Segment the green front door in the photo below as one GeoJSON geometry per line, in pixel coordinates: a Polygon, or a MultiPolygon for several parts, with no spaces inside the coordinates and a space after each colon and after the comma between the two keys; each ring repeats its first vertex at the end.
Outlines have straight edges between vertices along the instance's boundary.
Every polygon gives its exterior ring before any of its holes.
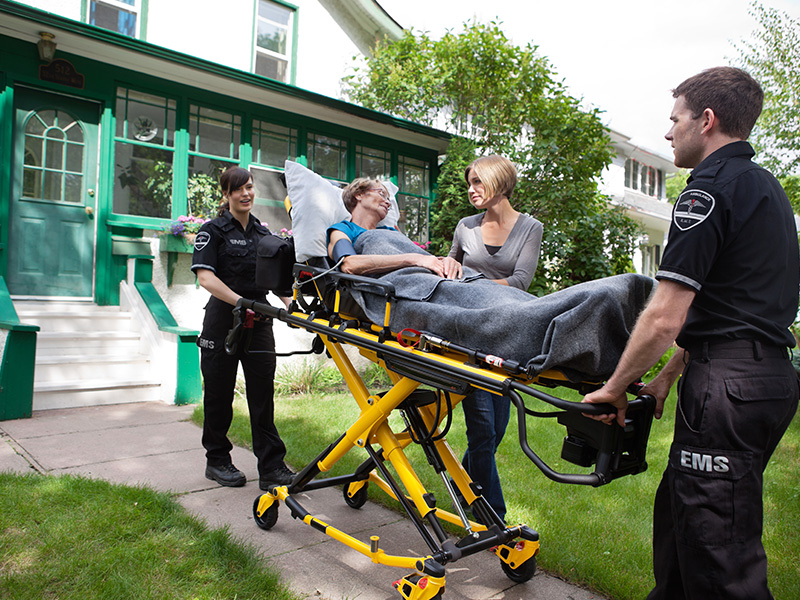
{"type": "Polygon", "coordinates": [[[99,104],[70,97],[19,87],[15,91],[14,147],[12,193],[10,209],[8,287],[11,294],[25,296],[74,297],[91,298],[93,294],[93,274],[95,239],[95,190],[97,181],[99,104]]]}

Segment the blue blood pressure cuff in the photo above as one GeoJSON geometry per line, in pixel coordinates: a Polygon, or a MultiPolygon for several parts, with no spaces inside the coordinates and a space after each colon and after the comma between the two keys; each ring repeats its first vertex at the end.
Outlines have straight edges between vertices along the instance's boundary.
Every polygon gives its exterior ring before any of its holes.
{"type": "Polygon", "coordinates": [[[331,256],[334,263],[338,263],[343,258],[349,256],[356,255],[357,253],[350,239],[344,238],[337,241],[334,245],[331,256]]]}

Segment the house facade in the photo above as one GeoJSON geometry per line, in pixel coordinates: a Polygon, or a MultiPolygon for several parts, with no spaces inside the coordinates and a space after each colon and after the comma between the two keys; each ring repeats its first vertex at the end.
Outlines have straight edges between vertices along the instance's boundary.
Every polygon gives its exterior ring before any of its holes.
{"type": "MultiPolygon", "coordinates": [[[[253,212],[274,231],[291,227],[284,208],[285,189],[280,180],[285,159],[296,160],[332,181],[346,182],[363,175],[389,178],[399,187],[400,226],[412,239],[427,241],[428,207],[433,198],[438,162],[450,141],[447,133],[334,99],[342,74],[354,55],[367,52],[377,38],[399,39],[403,29],[373,0],[240,0],[215,4],[140,0],[0,0],[0,419],[29,416],[32,409],[154,399],[178,403],[199,401],[201,391],[196,340],[208,294],[198,287],[190,270],[191,246],[163,232],[181,217],[206,214],[217,202],[216,180],[225,167],[238,164],[252,171],[258,194],[253,212]]],[[[617,155],[604,180],[605,191],[648,231],[636,262],[642,273],[654,273],[668,228],[670,207],[664,200],[664,176],[675,169],[668,160],[633,146],[624,135],[610,132],[617,155]]],[[[280,351],[307,345],[302,331],[276,331],[280,351]]]]}
{"type": "MultiPolygon", "coordinates": [[[[172,236],[160,235],[175,219],[209,209],[219,173],[231,164],[251,169],[258,192],[254,213],[276,231],[288,226],[280,177],[285,159],[294,159],[333,181],[345,182],[362,175],[388,177],[398,185],[403,228],[412,236],[424,238],[439,156],[446,150],[449,136],[443,132],[355,106],[306,89],[331,85],[313,78],[340,78],[345,63],[378,37],[401,34],[401,28],[372,0],[298,1],[245,0],[218,4],[125,0],[48,0],[23,3],[0,1],[0,363],[0,412],[7,399],[3,379],[28,379],[30,343],[17,340],[38,335],[38,344],[54,336],[44,331],[37,314],[52,304],[64,315],[80,304],[123,307],[149,321],[152,332],[139,345],[167,347],[149,363],[171,364],[170,371],[156,371],[151,379],[178,381],[158,394],[166,401],[196,401],[200,394],[195,339],[207,295],[197,289],[190,271],[190,248],[172,236]]],[[[92,329],[93,316],[82,327],[92,329]]]]}
{"type": "Polygon", "coordinates": [[[678,171],[672,159],[632,144],[629,137],[610,129],[609,137],[615,153],[612,162],[603,174],[600,189],[601,193],[608,195],[616,205],[623,207],[627,215],[640,224],[645,232],[634,257],[634,265],[638,273],[654,276],[658,268],[666,241],[672,214],[672,204],[667,200],[665,183],[668,176],[678,171]]]}

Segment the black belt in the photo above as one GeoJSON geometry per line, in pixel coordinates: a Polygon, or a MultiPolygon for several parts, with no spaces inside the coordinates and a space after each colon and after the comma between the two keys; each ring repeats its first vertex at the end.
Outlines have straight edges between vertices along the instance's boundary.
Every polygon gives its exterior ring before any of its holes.
{"type": "Polygon", "coordinates": [[[691,359],[727,359],[746,358],[760,360],[764,358],[789,358],[789,353],[787,347],[762,342],[758,340],[714,340],[688,345],[685,349],[689,354],[691,359]]]}

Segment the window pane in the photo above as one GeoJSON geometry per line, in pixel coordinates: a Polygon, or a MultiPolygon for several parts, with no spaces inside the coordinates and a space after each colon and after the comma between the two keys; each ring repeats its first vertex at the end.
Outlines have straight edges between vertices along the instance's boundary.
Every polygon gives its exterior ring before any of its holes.
{"type": "MultiPolygon", "coordinates": [[[[42,117],[42,113],[38,113],[30,118],[26,126],[26,133],[34,135],[43,135],[45,130],[48,125],[52,123],[52,117],[51,119],[51,123],[45,124],[42,117]]],[[[54,114],[53,111],[42,111],[52,114],[54,114]]]]}
{"type": "Polygon", "coordinates": [[[43,126],[40,131],[43,133],[46,128],[54,125],[56,121],[56,112],[53,110],[44,110],[39,112],[29,120],[33,127],[36,127],[32,122],[38,121],[45,126],[43,126]]]}
{"type": "Polygon", "coordinates": [[[308,138],[308,147],[309,167],[318,174],[325,177],[343,181],[347,179],[346,160],[346,141],[325,136],[310,134],[308,138]]]}
{"type": "Polygon", "coordinates": [[[192,106],[190,110],[191,114],[190,129],[190,150],[206,154],[234,159],[238,160],[241,130],[241,119],[238,115],[234,115],[221,111],[196,106],[192,106]]]}
{"type": "Polygon", "coordinates": [[[391,154],[387,152],[361,146],[356,146],[356,176],[361,177],[384,178],[389,178],[391,174],[391,154]]]}
{"type": "Polygon", "coordinates": [[[253,151],[252,162],[267,165],[283,168],[285,160],[295,160],[297,155],[297,130],[261,121],[254,120],[252,146],[253,151]]]}
{"type": "Polygon", "coordinates": [[[282,229],[291,230],[291,221],[285,208],[284,200],[288,192],[281,180],[282,173],[250,166],[250,170],[252,174],[256,190],[256,197],[259,201],[253,207],[254,214],[274,233],[280,233],[282,229]]]}
{"type": "Polygon", "coordinates": [[[258,8],[258,16],[271,21],[285,25],[289,24],[292,13],[290,9],[266,0],[260,0],[258,8]]]}
{"type": "MultiPolygon", "coordinates": [[[[73,122],[66,125],[61,121],[59,124],[65,132],[68,140],[74,142],[83,142],[83,132],[80,126],[77,121],[73,121],[73,122]]],[[[62,115],[65,113],[61,113],[62,115]]]]}
{"type": "Polygon", "coordinates": [[[23,197],[28,198],[41,198],[41,184],[42,172],[38,169],[32,169],[26,166],[23,171],[23,197]]]}
{"type": "Polygon", "coordinates": [[[44,176],[44,180],[43,199],[55,201],[58,201],[62,200],[62,173],[51,171],[45,171],[44,176]]]}
{"type": "Polygon", "coordinates": [[[174,137],[176,106],[175,101],[159,96],[139,92],[122,88],[118,88],[117,115],[117,136],[137,141],[170,146],[174,146],[174,137]]]}
{"type": "Polygon", "coordinates": [[[402,193],[428,197],[430,189],[429,178],[429,168],[428,164],[422,161],[401,156],[399,159],[399,186],[402,193]]]}
{"type": "Polygon", "coordinates": [[[172,170],[173,152],[166,150],[120,142],[115,143],[115,184],[113,204],[115,213],[166,218],[171,218],[172,190],[172,170]]]}
{"type": "Polygon", "coordinates": [[[65,202],[82,203],[82,190],[83,178],[81,173],[66,173],[64,176],[65,187],[64,185],[64,198],[65,202]]]}
{"type": "Polygon", "coordinates": [[[47,134],[45,142],[45,165],[47,168],[59,170],[63,169],[63,161],[64,143],[59,137],[63,138],[63,134],[58,130],[50,129],[47,134]]]}
{"type": "Polygon", "coordinates": [[[25,144],[25,150],[24,165],[41,166],[42,162],[43,142],[41,138],[26,135],[25,144]]]}
{"type": "Polygon", "coordinates": [[[427,227],[428,217],[428,203],[426,199],[407,196],[399,194],[397,198],[400,215],[398,227],[406,236],[415,241],[422,243],[428,241],[428,231],[427,227]]]}
{"type": "Polygon", "coordinates": [[[67,154],[65,167],[67,171],[76,172],[83,172],[83,144],[75,144],[67,143],[66,150],[67,154]]]}
{"type": "Polygon", "coordinates": [[[283,82],[288,82],[288,62],[259,52],[256,57],[256,73],[263,76],[283,82]]]}
{"type": "Polygon", "coordinates": [[[121,33],[132,37],[136,37],[136,25],[137,17],[136,13],[131,12],[115,7],[104,4],[100,2],[92,1],[90,5],[90,15],[89,19],[91,24],[100,27],[121,33]]]}
{"type": "Polygon", "coordinates": [[[648,191],[649,195],[654,196],[656,195],[656,172],[653,167],[649,167],[648,172],[648,191]]]}
{"type": "Polygon", "coordinates": [[[282,55],[286,54],[288,32],[285,28],[263,21],[259,21],[258,25],[257,40],[257,45],[261,48],[267,49],[282,55]]]}
{"type": "Polygon", "coordinates": [[[187,191],[188,209],[190,214],[207,218],[216,216],[218,208],[223,200],[219,187],[220,176],[228,167],[237,165],[235,163],[195,156],[189,156],[189,175],[187,191]]]}

